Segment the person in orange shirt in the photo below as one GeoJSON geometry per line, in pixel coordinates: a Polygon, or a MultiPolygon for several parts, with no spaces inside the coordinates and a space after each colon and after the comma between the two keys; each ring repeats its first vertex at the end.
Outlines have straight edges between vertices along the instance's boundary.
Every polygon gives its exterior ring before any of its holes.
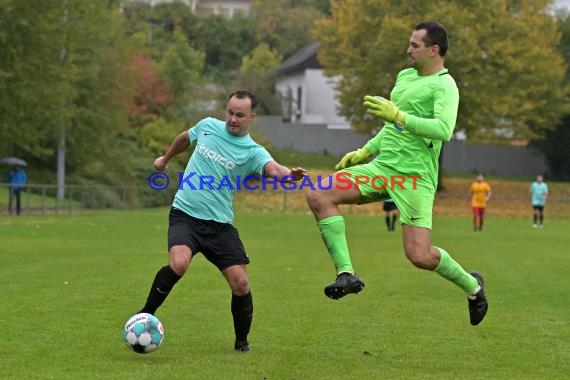
{"type": "Polygon", "coordinates": [[[472,183],[470,190],[471,198],[471,203],[473,214],[473,223],[474,231],[481,231],[483,226],[485,210],[487,205],[487,201],[489,201],[491,197],[491,188],[489,184],[485,182],[482,174],[480,174],[476,177],[476,181],[472,183]]]}

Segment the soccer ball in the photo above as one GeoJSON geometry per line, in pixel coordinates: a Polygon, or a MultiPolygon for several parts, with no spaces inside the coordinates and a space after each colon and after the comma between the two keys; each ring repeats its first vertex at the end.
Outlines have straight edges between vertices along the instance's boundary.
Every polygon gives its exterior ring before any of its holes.
{"type": "Polygon", "coordinates": [[[138,313],[129,318],[124,327],[123,337],[126,345],[134,351],[143,354],[152,352],[156,350],[162,342],[164,337],[164,329],[162,324],[158,318],[151,314],[145,313],[138,313]]]}

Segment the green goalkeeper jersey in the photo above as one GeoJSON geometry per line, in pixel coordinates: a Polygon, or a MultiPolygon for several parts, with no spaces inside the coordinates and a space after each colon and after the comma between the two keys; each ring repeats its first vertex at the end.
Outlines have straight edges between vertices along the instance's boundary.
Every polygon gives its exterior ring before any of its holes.
{"type": "Polygon", "coordinates": [[[366,146],[372,153],[380,153],[377,158],[383,165],[391,168],[404,175],[421,175],[435,190],[437,186],[438,160],[442,145],[442,141],[450,140],[455,126],[458,110],[459,96],[458,87],[446,68],[428,76],[420,76],[415,68],[409,68],[403,70],[398,74],[395,85],[390,95],[391,101],[397,105],[400,110],[406,113],[405,128],[403,129],[391,123],[386,123],[384,127],[366,146]]]}

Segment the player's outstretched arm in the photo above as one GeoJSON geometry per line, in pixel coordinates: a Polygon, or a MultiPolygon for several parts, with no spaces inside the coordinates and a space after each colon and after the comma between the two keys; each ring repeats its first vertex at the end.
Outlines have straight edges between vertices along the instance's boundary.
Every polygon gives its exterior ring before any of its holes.
{"type": "Polygon", "coordinates": [[[155,160],[153,165],[156,169],[161,171],[165,169],[168,162],[176,155],[184,151],[189,147],[190,143],[188,132],[185,131],[176,136],[176,137],[167,151],[163,156],[159,157],[155,160]]]}
{"type": "Polygon", "coordinates": [[[348,153],[344,155],[340,161],[336,164],[334,169],[337,171],[356,165],[365,163],[369,161],[372,157],[379,154],[381,150],[381,132],[378,132],[375,136],[368,140],[368,141],[363,147],[356,150],[348,153]]]}
{"type": "Polygon", "coordinates": [[[449,141],[453,134],[457,118],[459,96],[457,88],[453,82],[447,82],[436,89],[436,94],[434,102],[434,116],[431,118],[425,118],[403,112],[392,102],[380,96],[365,95],[363,104],[366,108],[368,113],[371,114],[421,137],[442,141],[449,141]]]}
{"type": "Polygon", "coordinates": [[[264,167],[264,175],[267,177],[275,178],[281,181],[282,180],[285,182],[290,182],[297,181],[305,177],[307,174],[306,170],[300,167],[290,169],[287,167],[280,164],[275,161],[269,161],[264,167]]]}

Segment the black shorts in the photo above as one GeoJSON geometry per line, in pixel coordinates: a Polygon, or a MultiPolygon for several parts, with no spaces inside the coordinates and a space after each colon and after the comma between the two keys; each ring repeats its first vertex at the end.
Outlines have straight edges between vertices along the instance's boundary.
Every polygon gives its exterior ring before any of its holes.
{"type": "Polygon", "coordinates": [[[532,208],[533,206],[533,210],[539,211],[543,211],[544,207],[543,205],[533,205],[532,208]]]}
{"type": "Polygon", "coordinates": [[[398,209],[396,203],[392,201],[393,202],[386,202],[386,200],[383,204],[383,211],[387,211],[385,212],[396,210],[398,209]]]}
{"type": "Polygon", "coordinates": [[[172,207],[169,214],[168,245],[168,249],[176,245],[185,245],[189,247],[192,252],[192,256],[198,253],[203,253],[207,260],[216,266],[220,271],[230,266],[237,265],[248,264],[249,260],[244,247],[237,230],[232,224],[200,219],[191,216],[176,208],[172,207]]]}

